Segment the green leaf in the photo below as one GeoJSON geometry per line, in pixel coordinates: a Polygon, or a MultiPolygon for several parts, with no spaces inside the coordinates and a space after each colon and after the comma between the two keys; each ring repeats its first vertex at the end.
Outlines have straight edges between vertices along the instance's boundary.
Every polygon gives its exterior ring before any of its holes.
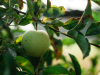
{"type": "Polygon", "coordinates": [[[100,5],[100,0],[91,0],[94,2],[99,5],[100,5]]]}
{"type": "Polygon", "coordinates": [[[62,27],[68,30],[72,29],[76,26],[79,21],[80,18],[70,18],[67,22],[66,21],[62,27]]]}
{"type": "Polygon", "coordinates": [[[90,45],[88,41],[85,37],[81,32],[77,32],[76,30],[70,30],[69,32],[68,30],[68,35],[72,37],[78,45],[81,50],[83,54],[83,58],[87,57],[89,55],[90,49],[90,45]]]}
{"type": "Polygon", "coordinates": [[[43,14],[44,16],[52,18],[60,17],[61,16],[65,14],[60,10],[62,9],[56,8],[48,8],[50,9],[46,9],[43,14]]]}
{"type": "Polygon", "coordinates": [[[26,18],[28,17],[24,17],[24,19],[23,17],[19,23],[19,25],[20,25],[24,26],[29,24],[33,22],[33,20],[31,19],[26,18]]]}
{"type": "Polygon", "coordinates": [[[27,0],[27,4],[29,12],[31,15],[32,16],[34,16],[34,12],[32,0],[27,0]]]}
{"type": "Polygon", "coordinates": [[[74,75],[81,75],[81,68],[78,61],[74,55],[70,54],[69,55],[73,63],[75,71],[76,74],[74,75]]]}
{"type": "Polygon", "coordinates": [[[0,20],[0,26],[5,26],[6,24],[4,21],[0,20]]]}
{"type": "Polygon", "coordinates": [[[13,57],[16,57],[17,55],[16,51],[12,48],[8,48],[8,50],[13,57]]]}
{"type": "Polygon", "coordinates": [[[67,74],[72,75],[67,69],[61,66],[57,66],[59,65],[55,66],[51,66],[43,70],[43,75],[47,75],[56,74],[56,75],[61,74],[67,74]]]}
{"type": "Polygon", "coordinates": [[[67,37],[62,40],[63,44],[69,46],[75,43],[76,42],[72,39],[67,37]]]}
{"type": "Polygon", "coordinates": [[[51,50],[50,49],[48,55],[46,59],[44,58],[47,64],[47,66],[51,66],[52,64],[53,56],[52,58],[53,51],[51,50]]]}
{"type": "Polygon", "coordinates": [[[51,8],[51,4],[50,0],[47,0],[47,9],[51,8]]]}
{"type": "Polygon", "coordinates": [[[7,50],[9,46],[8,45],[6,41],[4,40],[3,39],[2,44],[7,50]]]}
{"type": "Polygon", "coordinates": [[[34,68],[32,64],[30,63],[31,62],[26,59],[20,56],[17,56],[13,59],[15,59],[15,61],[18,65],[19,66],[24,70],[33,75],[34,75],[34,68]]]}
{"type": "Polygon", "coordinates": [[[44,27],[49,35],[49,36],[53,37],[54,33],[54,31],[49,28],[49,27],[45,25],[44,27]]]}
{"type": "Polygon", "coordinates": [[[92,11],[92,16],[94,20],[94,21],[99,22],[100,20],[100,12],[98,11],[92,11]]]}
{"type": "Polygon", "coordinates": [[[58,20],[53,20],[51,24],[54,26],[56,26],[60,27],[64,25],[64,23],[62,21],[58,20]]]}
{"type": "Polygon", "coordinates": [[[92,1],[88,0],[87,6],[81,18],[78,23],[74,28],[76,30],[81,30],[85,27],[87,23],[91,18],[92,14],[91,6],[91,2],[92,1]]]}
{"type": "Polygon", "coordinates": [[[22,43],[21,42],[21,40],[23,35],[21,35],[14,41],[12,42],[16,44],[22,43]]]}
{"type": "Polygon", "coordinates": [[[17,18],[19,18],[19,15],[16,13],[12,7],[6,8],[8,9],[2,8],[0,6],[0,16],[9,15],[13,16],[17,18]]]}
{"type": "Polygon", "coordinates": [[[33,7],[35,15],[37,15],[37,14],[39,11],[42,5],[42,4],[41,0],[38,0],[33,2],[33,7]]]}
{"type": "Polygon", "coordinates": [[[0,5],[3,5],[3,0],[0,0],[0,5]]]}
{"type": "Polygon", "coordinates": [[[86,36],[96,35],[100,34],[100,22],[95,22],[97,23],[92,23],[90,27],[88,29],[86,33],[86,36]]]}

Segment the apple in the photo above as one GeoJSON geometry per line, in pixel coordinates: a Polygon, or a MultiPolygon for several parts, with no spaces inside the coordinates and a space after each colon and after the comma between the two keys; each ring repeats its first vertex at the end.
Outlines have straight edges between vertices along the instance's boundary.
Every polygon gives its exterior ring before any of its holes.
{"type": "Polygon", "coordinates": [[[30,30],[30,31],[25,32],[22,37],[21,44],[24,49],[25,49],[26,53],[30,55],[35,57],[39,57],[46,53],[46,52],[49,48],[50,43],[50,39],[48,33],[46,31],[42,30],[36,30],[38,31],[34,30],[30,30]]]}

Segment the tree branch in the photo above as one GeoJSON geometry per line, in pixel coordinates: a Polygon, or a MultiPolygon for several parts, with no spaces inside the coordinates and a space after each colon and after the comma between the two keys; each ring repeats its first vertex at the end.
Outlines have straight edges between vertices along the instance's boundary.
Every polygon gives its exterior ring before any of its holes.
{"type": "Polygon", "coordinates": [[[17,13],[21,13],[25,15],[26,15],[26,13],[18,10],[14,8],[14,9],[17,13]]]}
{"type": "Polygon", "coordinates": [[[90,44],[99,48],[100,48],[100,45],[95,44],[91,43],[90,44]]]}
{"type": "Polygon", "coordinates": [[[11,26],[9,25],[17,18],[13,18],[10,23],[7,24],[7,26],[11,26]]]}

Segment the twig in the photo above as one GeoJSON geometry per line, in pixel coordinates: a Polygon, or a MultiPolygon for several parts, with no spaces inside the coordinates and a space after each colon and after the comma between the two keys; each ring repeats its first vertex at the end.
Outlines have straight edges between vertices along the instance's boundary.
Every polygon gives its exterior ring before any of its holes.
{"type": "Polygon", "coordinates": [[[10,24],[17,18],[13,18],[10,23],[6,24],[9,26],[10,26],[10,24]]]}
{"type": "Polygon", "coordinates": [[[91,43],[90,44],[99,48],[100,48],[100,45],[95,44],[91,43]]]}
{"type": "Polygon", "coordinates": [[[26,13],[18,10],[14,8],[14,9],[17,13],[21,13],[25,15],[26,15],[26,13]]]}

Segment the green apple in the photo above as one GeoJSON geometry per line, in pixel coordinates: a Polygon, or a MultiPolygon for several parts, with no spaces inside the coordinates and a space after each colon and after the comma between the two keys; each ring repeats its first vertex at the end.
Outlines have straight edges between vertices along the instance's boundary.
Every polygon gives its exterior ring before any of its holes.
{"type": "Polygon", "coordinates": [[[43,30],[39,30],[35,31],[36,30],[31,30],[26,32],[25,32],[22,37],[21,44],[24,49],[25,49],[26,53],[30,55],[35,57],[39,57],[46,53],[46,52],[49,48],[50,43],[50,39],[48,33],[47,32],[43,30]]]}

